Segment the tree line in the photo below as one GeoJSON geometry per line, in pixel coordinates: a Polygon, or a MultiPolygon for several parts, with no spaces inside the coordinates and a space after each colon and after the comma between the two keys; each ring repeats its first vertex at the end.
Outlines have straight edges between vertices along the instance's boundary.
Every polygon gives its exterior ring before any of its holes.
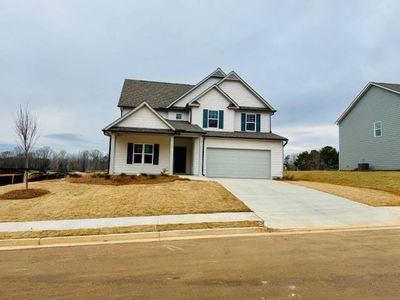
{"type": "MultiPolygon", "coordinates": [[[[29,163],[29,170],[48,171],[53,171],[63,173],[75,171],[81,172],[107,170],[108,164],[108,155],[104,155],[100,150],[86,150],[75,153],[68,153],[64,150],[57,152],[53,150],[50,147],[46,146],[30,151],[28,155],[29,163]]],[[[26,164],[26,157],[24,151],[18,147],[11,151],[5,151],[0,153],[0,169],[24,169],[26,164]]]]}
{"type": "Polygon", "coordinates": [[[339,161],[339,154],[337,150],[333,147],[329,146],[325,146],[319,150],[311,150],[310,152],[306,151],[296,154],[286,155],[284,162],[285,168],[288,170],[329,170],[338,169],[339,161]]]}

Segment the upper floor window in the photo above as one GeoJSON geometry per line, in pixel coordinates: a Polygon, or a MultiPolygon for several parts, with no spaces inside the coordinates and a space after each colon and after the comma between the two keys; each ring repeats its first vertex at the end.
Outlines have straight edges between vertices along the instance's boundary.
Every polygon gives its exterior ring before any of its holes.
{"type": "Polygon", "coordinates": [[[241,113],[241,131],[257,132],[261,132],[261,114],[259,113],[241,113]]]}
{"type": "Polygon", "coordinates": [[[382,122],[380,121],[376,121],[378,122],[374,122],[374,137],[381,137],[382,135],[382,122]]]}
{"type": "Polygon", "coordinates": [[[218,128],[219,112],[216,110],[209,110],[208,113],[208,127],[211,128],[218,128]]]}
{"type": "Polygon", "coordinates": [[[176,120],[182,120],[182,113],[176,113],[176,120]]]}
{"type": "Polygon", "coordinates": [[[256,116],[257,115],[248,113],[247,115],[246,113],[246,131],[255,131],[256,129],[256,116]]]}

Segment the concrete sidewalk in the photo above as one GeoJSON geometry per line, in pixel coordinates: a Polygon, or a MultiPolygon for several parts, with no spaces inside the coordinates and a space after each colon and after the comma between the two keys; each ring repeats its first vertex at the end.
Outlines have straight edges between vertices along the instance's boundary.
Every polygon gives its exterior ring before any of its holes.
{"type": "Polygon", "coordinates": [[[0,232],[17,232],[34,231],[57,230],[95,229],[102,228],[136,226],[149,225],[147,226],[200,223],[221,222],[262,221],[264,221],[251,212],[237,212],[235,213],[222,213],[200,214],[169,215],[153,216],[129,217],[108,218],[90,219],[60,220],[43,221],[21,222],[4,222],[0,223],[0,232]]]}

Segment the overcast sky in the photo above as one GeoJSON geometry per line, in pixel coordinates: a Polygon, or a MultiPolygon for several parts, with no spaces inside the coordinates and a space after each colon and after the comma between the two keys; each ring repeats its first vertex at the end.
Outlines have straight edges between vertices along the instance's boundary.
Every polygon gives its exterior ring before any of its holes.
{"type": "Polygon", "coordinates": [[[107,152],[108,140],[100,130],[120,115],[117,104],[123,81],[128,78],[195,84],[219,66],[226,72],[234,70],[278,110],[273,119],[273,131],[289,138],[287,153],[313,149],[326,145],[338,146],[338,138],[335,120],[368,81],[400,82],[400,1],[394,1],[199,1],[54,1],[0,1],[0,151],[10,148],[16,142],[12,118],[20,104],[28,103],[33,113],[37,116],[40,132],[38,146],[48,145],[57,150],[76,151],[95,148],[107,152]]]}

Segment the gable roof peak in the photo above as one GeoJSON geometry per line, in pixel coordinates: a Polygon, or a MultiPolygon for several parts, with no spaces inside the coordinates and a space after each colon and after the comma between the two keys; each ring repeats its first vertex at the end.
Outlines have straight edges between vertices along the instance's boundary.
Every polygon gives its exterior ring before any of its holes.
{"type": "Polygon", "coordinates": [[[215,71],[210,74],[209,77],[213,77],[224,78],[226,75],[220,67],[218,67],[215,71]]]}

